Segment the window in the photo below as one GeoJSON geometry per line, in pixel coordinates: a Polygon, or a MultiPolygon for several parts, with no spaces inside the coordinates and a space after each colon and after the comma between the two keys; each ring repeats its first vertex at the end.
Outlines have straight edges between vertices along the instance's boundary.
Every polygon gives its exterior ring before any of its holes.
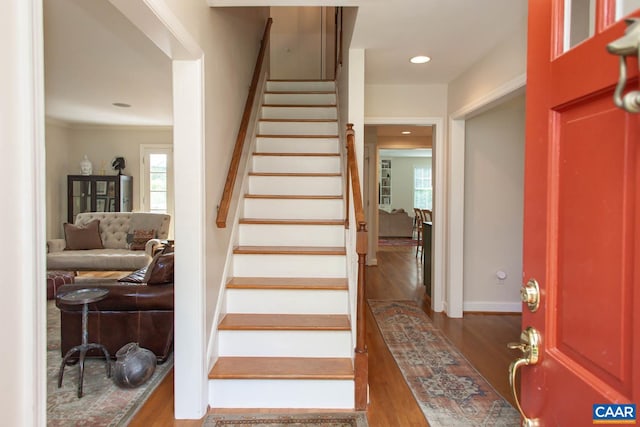
{"type": "Polygon", "coordinates": [[[168,199],[167,195],[168,189],[168,154],[151,153],[149,156],[149,178],[150,182],[149,191],[149,212],[166,213],[168,210],[168,199]]]}
{"type": "Polygon", "coordinates": [[[414,207],[422,209],[432,209],[432,187],[431,168],[422,168],[416,167],[414,170],[414,207]]]}
{"type": "Polygon", "coordinates": [[[141,147],[141,169],[142,173],[141,186],[141,207],[143,211],[159,213],[164,213],[173,214],[173,192],[172,149],[170,145],[149,145],[143,144],[141,147]]]}

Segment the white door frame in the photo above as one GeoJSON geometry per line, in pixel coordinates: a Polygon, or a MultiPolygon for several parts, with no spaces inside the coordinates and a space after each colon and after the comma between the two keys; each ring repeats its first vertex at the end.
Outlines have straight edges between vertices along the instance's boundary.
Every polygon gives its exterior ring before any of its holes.
{"type": "MultiPolygon", "coordinates": [[[[448,248],[446,253],[447,277],[447,292],[448,296],[445,309],[449,317],[463,317],[463,296],[464,279],[463,275],[464,263],[464,180],[465,158],[465,132],[466,120],[471,118],[521,93],[526,85],[526,74],[522,74],[449,115],[449,152],[446,167],[449,174],[448,185],[448,197],[447,222],[448,248]]],[[[434,247],[435,252],[440,248],[434,247]]]]}
{"type": "MultiPolygon", "coordinates": [[[[445,202],[446,186],[445,163],[444,128],[444,120],[440,117],[365,117],[364,125],[404,125],[435,126],[433,144],[434,195],[433,204],[434,222],[433,226],[434,230],[432,244],[433,249],[432,254],[432,285],[431,309],[439,313],[445,309],[445,279],[444,275],[445,269],[445,255],[446,241],[444,232],[446,227],[447,208],[445,202]]],[[[377,230],[370,230],[370,239],[377,239],[377,230]]],[[[377,189],[377,183],[370,183],[375,185],[377,189]]]]}
{"type": "Polygon", "coordinates": [[[203,162],[205,142],[204,133],[204,55],[202,49],[163,0],[108,0],[120,11],[172,60],[173,104],[173,128],[175,211],[174,225],[176,238],[180,243],[180,251],[176,251],[175,274],[176,289],[174,296],[174,371],[175,419],[200,419],[207,411],[207,377],[205,311],[205,252],[204,181],[205,171],[203,162]]]}

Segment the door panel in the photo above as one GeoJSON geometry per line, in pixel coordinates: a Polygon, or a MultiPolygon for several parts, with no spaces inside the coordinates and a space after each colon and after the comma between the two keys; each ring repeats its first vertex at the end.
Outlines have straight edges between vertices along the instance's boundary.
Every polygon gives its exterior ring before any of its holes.
{"type": "Polygon", "coordinates": [[[629,367],[630,343],[629,331],[611,325],[630,325],[631,316],[630,307],[625,302],[632,300],[632,274],[628,267],[633,265],[633,234],[628,231],[636,216],[634,208],[624,210],[624,206],[633,206],[634,184],[625,185],[625,177],[634,173],[634,142],[625,137],[628,119],[616,107],[611,107],[612,93],[607,93],[594,100],[579,104],[561,113],[557,163],[558,197],[557,257],[558,281],[558,348],[575,362],[592,371],[610,384],[625,377],[624,370],[629,367]],[[619,283],[619,292],[605,291],[607,283],[619,283]],[[588,309],[595,296],[595,312],[588,309]]]}
{"type": "MultiPolygon", "coordinates": [[[[640,395],[640,277],[640,123],[638,115],[624,112],[613,105],[613,93],[618,77],[618,58],[607,53],[606,45],[624,34],[625,23],[613,21],[615,1],[598,1],[591,6],[591,36],[564,52],[564,0],[529,1],[529,24],[525,180],[524,279],[537,278],[541,288],[541,307],[533,314],[524,306],[523,327],[534,326],[542,335],[541,361],[536,365],[522,368],[522,406],[528,417],[539,419],[542,425],[576,426],[592,425],[592,405],[599,403],[638,403],[640,395]]],[[[628,59],[630,79],[626,90],[637,89],[637,62],[628,59]]]]}

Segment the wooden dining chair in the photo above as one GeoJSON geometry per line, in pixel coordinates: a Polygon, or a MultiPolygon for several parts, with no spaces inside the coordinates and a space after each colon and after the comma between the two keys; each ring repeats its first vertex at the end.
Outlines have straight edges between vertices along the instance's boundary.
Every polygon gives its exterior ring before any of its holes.
{"type": "Polygon", "coordinates": [[[428,209],[422,209],[423,218],[425,222],[432,222],[432,211],[428,209]]]}
{"type": "Polygon", "coordinates": [[[418,208],[414,208],[415,215],[414,222],[416,229],[416,237],[417,235],[416,244],[416,258],[419,252],[422,252],[423,244],[423,240],[422,236],[424,217],[422,210],[418,208]]]}

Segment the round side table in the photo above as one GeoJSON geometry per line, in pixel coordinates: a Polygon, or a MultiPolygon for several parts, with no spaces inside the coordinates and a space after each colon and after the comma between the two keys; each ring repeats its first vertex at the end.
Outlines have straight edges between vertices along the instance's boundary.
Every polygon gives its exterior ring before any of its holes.
{"type": "Polygon", "coordinates": [[[100,349],[104,353],[106,364],[107,377],[111,376],[110,363],[110,357],[106,348],[101,343],[88,343],[88,330],[87,325],[88,321],[88,304],[99,301],[105,298],[109,292],[107,289],[90,288],[86,289],[81,289],[70,292],[59,297],[63,303],[73,305],[83,305],[82,310],[82,343],[72,348],[65,354],[59,370],[58,381],[58,388],[61,387],[65,367],[68,360],[74,353],[79,352],[79,372],[78,397],[81,398],[83,393],[84,362],[87,351],[91,349],[100,349]]]}

